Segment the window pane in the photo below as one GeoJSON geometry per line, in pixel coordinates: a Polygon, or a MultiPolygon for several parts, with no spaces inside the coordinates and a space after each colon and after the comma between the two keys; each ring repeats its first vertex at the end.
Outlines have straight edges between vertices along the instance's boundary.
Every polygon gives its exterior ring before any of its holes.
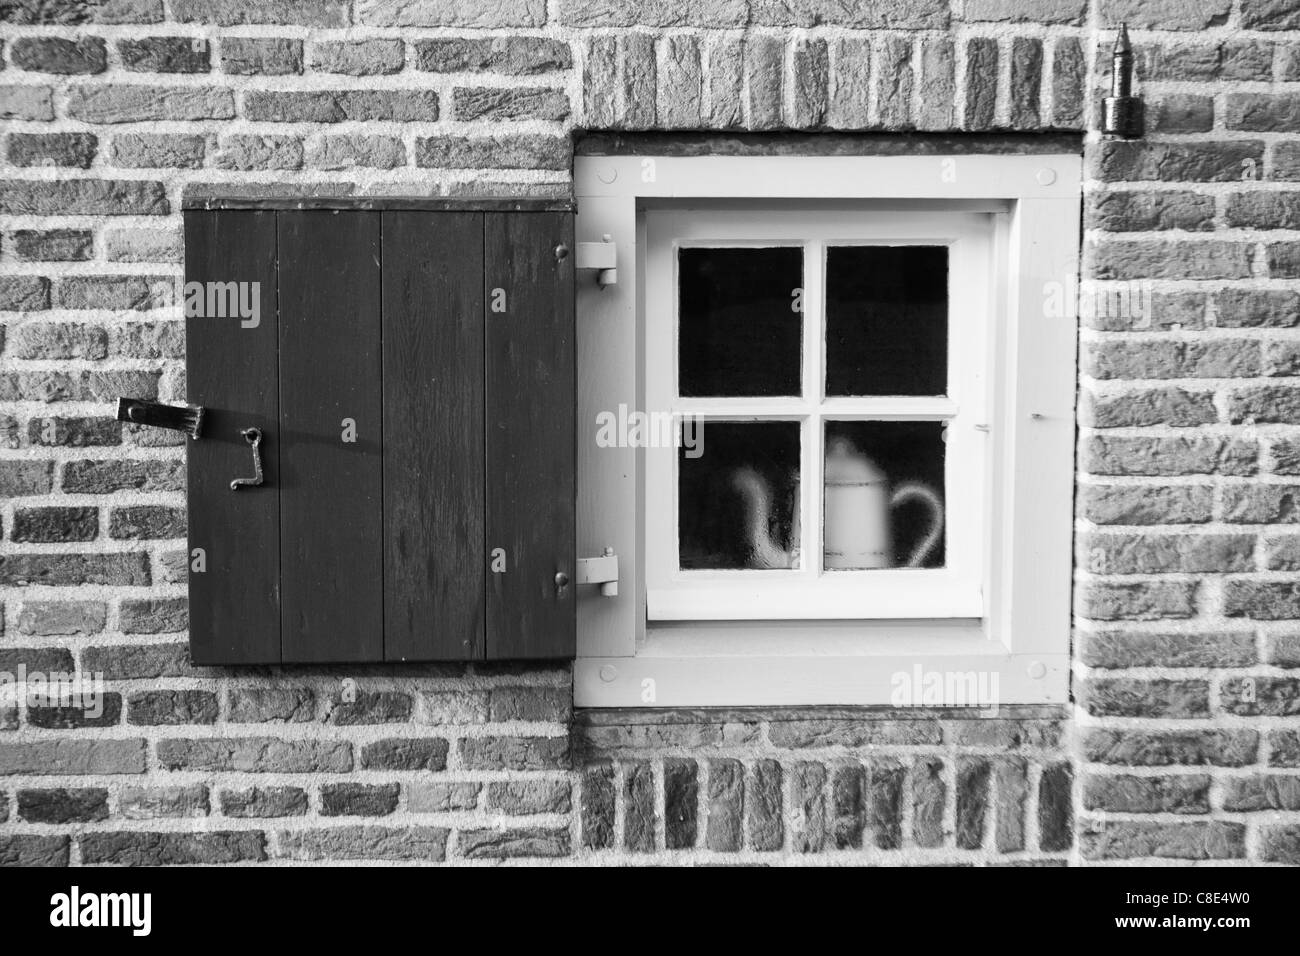
{"type": "Polygon", "coordinates": [[[825,432],[824,565],[827,570],[909,567],[936,568],[945,564],[944,449],[942,422],[870,422],[826,422],[825,432]]]}
{"type": "Polygon", "coordinates": [[[826,394],[832,396],[893,395],[941,395],[947,393],[947,363],[948,267],[946,247],[910,246],[840,246],[827,248],[826,295],[826,394]]]}
{"type": "Polygon", "coordinates": [[[761,569],[799,567],[799,489],[800,425],[796,422],[709,422],[704,423],[696,436],[695,452],[683,446],[679,454],[679,556],[682,569],[761,569]]]}
{"type": "Polygon", "coordinates": [[[769,248],[687,248],[679,250],[679,393],[685,397],[768,396],[793,396],[801,393],[801,288],[803,284],[803,255],[800,247],[769,248]]]}

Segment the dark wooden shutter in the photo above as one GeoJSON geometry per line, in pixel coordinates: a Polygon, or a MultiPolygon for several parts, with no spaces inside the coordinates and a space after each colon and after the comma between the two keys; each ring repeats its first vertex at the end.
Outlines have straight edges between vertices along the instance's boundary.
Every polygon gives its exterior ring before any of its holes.
{"type": "Polygon", "coordinates": [[[190,402],[207,408],[202,438],[189,444],[190,545],[207,550],[208,571],[190,576],[192,649],[195,662],[213,664],[477,660],[572,657],[575,640],[573,259],[556,251],[572,244],[572,213],[555,204],[368,200],[270,204],[212,201],[186,212],[187,281],[260,281],[262,319],[256,329],[187,319],[190,402]],[[230,491],[230,479],[252,474],[252,454],[240,431],[255,426],[263,430],[264,486],[230,491]]]}

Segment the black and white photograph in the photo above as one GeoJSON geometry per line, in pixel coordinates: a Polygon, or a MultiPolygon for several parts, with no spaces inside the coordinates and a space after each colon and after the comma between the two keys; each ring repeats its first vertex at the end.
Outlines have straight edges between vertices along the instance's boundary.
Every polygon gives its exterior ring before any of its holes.
{"type": "Polygon", "coordinates": [[[1300,850],[1300,0],[0,0],[0,876],[13,925],[193,941],[210,895],[237,884],[252,902],[348,881],[351,907],[445,904],[440,886],[527,899],[588,895],[538,870],[612,870],[674,906],[758,871],[818,870],[809,902],[843,892],[888,908],[927,896],[930,916],[986,919],[988,895],[1018,899],[1030,920],[1073,898],[1079,933],[1203,932],[1218,942],[1277,922],[1300,850]]]}

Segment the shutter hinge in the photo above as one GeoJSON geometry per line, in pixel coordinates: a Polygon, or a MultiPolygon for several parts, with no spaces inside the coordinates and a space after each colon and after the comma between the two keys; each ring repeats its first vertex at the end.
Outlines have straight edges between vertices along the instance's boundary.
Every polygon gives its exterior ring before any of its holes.
{"type": "Polygon", "coordinates": [[[150,401],[126,397],[119,397],[116,419],[123,422],[180,431],[197,440],[202,430],[204,407],[190,405],[176,406],[150,401]]]}
{"type": "Polygon", "coordinates": [[[619,568],[617,556],[612,547],[606,547],[602,556],[598,557],[579,558],[576,563],[576,572],[577,584],[591,584],[600,586],[602,596],[611,597],[618,595],[619,568]]]}
{"type": "Polygon", "coordinates": [[[610,235],[605,234],[600,242],[578,242],[575,266],[578,270],[593,270],[597,272],[597,283],[603,288],[617,283],[616,246],[610,235]]]}

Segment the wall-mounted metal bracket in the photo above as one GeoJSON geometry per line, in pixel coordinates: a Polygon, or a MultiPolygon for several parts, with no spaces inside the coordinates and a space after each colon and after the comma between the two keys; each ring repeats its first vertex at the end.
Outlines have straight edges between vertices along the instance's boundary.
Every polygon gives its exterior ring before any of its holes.
{"type": "Polygon", "coordinates": [[[576,268],[580,270],[593,270],[597,272],[597,282],[603,288],[617,283],[616,246],[610,235],[605,234],[600,242],[577,242],[576,268]]]}
{"type": "Polygon", "coordinates": [[[600,586],[602,596],[611,597],[618,595],[619,566],[617,556],[612,547],[607,547],[601,557],[578,558],[576,572],[578,584],[591,584],[600,586]]]}
{"type": "Polygon", "coordinates": [[[1126,24],[1121,24],[1112,54],[1111,95],[1103,99],[1102,135],[1124,139],[1134,139],[1142,137],[1144,132],[1144,102],[1132,93],[1133,67],[1133,55],[1126,24]]]}
{"type": "Polygon", "coordinates": [[[193,439],[198,439],[201,432],[204,408],[200,406],[175,406],[149,401],[124,397],[119,397],[116,420],[141,425],[181,431],[187,434],[193,439]]]}

